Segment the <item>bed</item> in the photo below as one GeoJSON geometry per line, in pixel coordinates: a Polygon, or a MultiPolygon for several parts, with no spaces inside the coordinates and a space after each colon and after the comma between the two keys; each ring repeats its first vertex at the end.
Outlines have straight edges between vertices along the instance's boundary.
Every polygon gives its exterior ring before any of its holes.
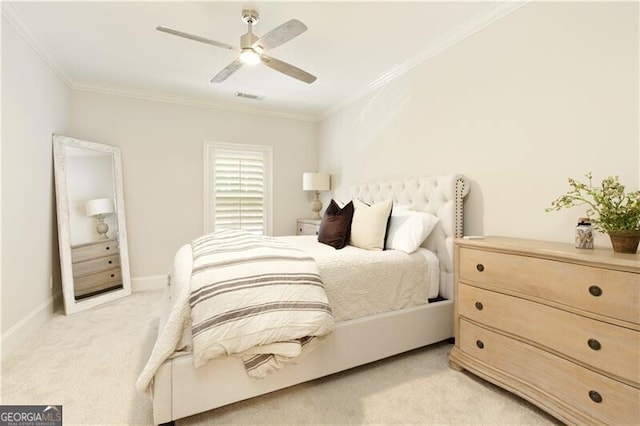
{"type": "MultiPolygon", "coordinates": [[[[371,204],[392,199],[394,205],[434,214],[439,220],[414,257],[424,257],[430,277],[431,288],[421,293],[407,293],[397,301],[398,306],[363,312],[345,312],[343,308],[331,306],[336,312],[336,321],[332,331],[321,339],[312,350],[297,362],[261,379],[250,378],[241,360],[236,357],[224,356],[215,358],[195,369],[193,352],[173,350],[184,347],[189,338],[188,327],[174,321],[176,307],[172,305],[179,283],[189,280],[191,269],[176,263],[173,267],[166,295],[167,302],[161,316],[156,344],[145,369],[138,380],[137,388],[151,391],[153,402],[153,416],[155,424],[161,424],[308,381],[414,349],[453,337],[453,239],[463,236],[463,200],[470,188],[464,176],[455,174],[442,176],[427,176],[362,184],[352,188],[351,197],[371,204]]],[[[335,261],[342,251],[324,247],[312,236],[277,237],[317,257],[323,281],[331,281],[329,265],[335,261]],[[322,252],[328,250],[326,258],[322,252]]],[[[184,247],[175,256],[189,256],[190,252],[184,247]]],[[[359,250],[347,246],[344,250],[359,250]]],[[[347,300],[342,306],[351,306],[347,300]]]]}

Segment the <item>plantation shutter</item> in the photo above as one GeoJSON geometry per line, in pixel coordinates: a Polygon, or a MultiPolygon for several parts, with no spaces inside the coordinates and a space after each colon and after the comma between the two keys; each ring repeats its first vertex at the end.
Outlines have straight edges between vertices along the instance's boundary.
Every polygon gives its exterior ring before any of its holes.
{"type": "Polygon", "coordinates": [[[264,153],[259,151],[220,149],[215,149],[214,170],[214,180],[213,184],[215,204],[214,218],[214,229],[218,230],[234,228],[247,230],[256,234],[265,234],[265,162],[264,153]]]}

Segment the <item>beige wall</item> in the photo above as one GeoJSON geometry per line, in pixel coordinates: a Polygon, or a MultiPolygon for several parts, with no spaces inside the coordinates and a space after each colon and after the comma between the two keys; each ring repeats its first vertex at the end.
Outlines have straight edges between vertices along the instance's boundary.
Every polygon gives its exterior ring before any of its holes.
{"type": "MultiPolygon", "coordinates": [[[[467,234],[496,234],[572,242],[576,218],[584,213],[584,209],[550,213],[544,211],[551,201],[568,189],[566,178],[570,176],[578,178],[591,170],[597,179],[616,173],[632,189],[639,185],[638,30],[638,3],[528,3],[528,4],[413,69],[409,73],[322,121],[320,128],[320,169],[331,173],[337,185],[336,196],[346,200],[351,184],[372,179],[419,174],[464,173],[473,181],[472,191],[466,204],[468,215],[465,223],[467,234]]],[[[596,242],[601,245],[609,244],[603,235],[596,242]]]]}
{"type": "Polygon", "coordinates": [[[2,163],[1,274],[1,300],[3,345],[8,331],[26,317],[36,315],[45,310],[52,310],[51,303],[53,294],[60,291],[52,165],[52,133],[65,131],[69,109],[70,94],[68,88],[29,45],[3,15],[2,22],[2,163]],[[54,277],[54,289],[49,288],[50,277],[54,277]]]}
{"type": "Polygon", "coordinates": [[[296,218],[310,216],[307,206],[311,199],[302,190],[302,172],[315,170],[317,162],[317,123],[180,105],[74,91],[69,136],[122,147],[127,228],[132,278],[139,278],[166,274],[176,249],[201,234],[203,230],[203,141],[268,145],[273,146],[273,203],[274,207],[273,228],[274,235],[295,234],[296,218]]]}

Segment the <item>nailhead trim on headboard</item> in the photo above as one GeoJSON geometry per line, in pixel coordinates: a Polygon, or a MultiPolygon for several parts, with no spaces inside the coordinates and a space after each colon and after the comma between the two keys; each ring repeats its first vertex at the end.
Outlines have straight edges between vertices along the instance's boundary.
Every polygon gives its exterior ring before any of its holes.
{"type": "Polygon", "coordinates": [[[456,228],[455,237],[460,238],[464,235],[463,212],[463,198],[466,194],[465,189],[465,181],[461,178],[457,178],[455,191],[456,191],[455,197],[456,211],[456,228]]]}

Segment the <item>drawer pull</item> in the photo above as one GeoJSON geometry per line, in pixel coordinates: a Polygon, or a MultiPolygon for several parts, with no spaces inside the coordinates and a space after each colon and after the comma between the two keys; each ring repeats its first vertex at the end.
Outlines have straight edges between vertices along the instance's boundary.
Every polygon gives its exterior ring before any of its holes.
{"type": "Polygon", "coordinates": [[[602,290],[599,286],[595,285],[593,285],[589,287],[589,293],[594,296],[597,297],[601,296],[602,294],[602,290]]]}
{"type": "Polygon", "coordinates": [[[596,403],[601,403],[603,400],[602,396],[596,391],[592,390],[590,391],[589,392],[589,396],[592,401],[596,403]]]}
{"type": "Polygon", "coordinates": [[[112,261],[110,260],[109,259],[108,264],[112,264],[112,261]]]}
{"type": "Polygon", "coordinates": [[[476,268],[479,272],[483,272],[484,270],[484,268],[483,264],[478,264],[477,263],[476,268]]]}
{"type": "Polygon", "coordinates": [[[477,347],[481,349],[485,348],[484,347],[484,343],[480,340],[477,340],[476,343],[477,347]]]}
{"type": "Polygon", "coordinates": [[[480,302],[475,302],[475,308],[478,310],[483,310],[483,304],[480,302]]]}
{"type": "Polygon", "coordinates": [[[110,277],[113,278],[115,277],[115,274],[110,274],[110,277]]]}
{"type": "Polygon", "coordinates": [[[107,246],[106,245],[105,250],[109,250],[110,248],[111,247],[107,246]]]}
{"type": "Polygon", "coordinates": [[[596,350],[596,351],[601,349],[601,345],[599,341],[595,339],[588,339],[588,345],[592,350],[596,350]]]}

